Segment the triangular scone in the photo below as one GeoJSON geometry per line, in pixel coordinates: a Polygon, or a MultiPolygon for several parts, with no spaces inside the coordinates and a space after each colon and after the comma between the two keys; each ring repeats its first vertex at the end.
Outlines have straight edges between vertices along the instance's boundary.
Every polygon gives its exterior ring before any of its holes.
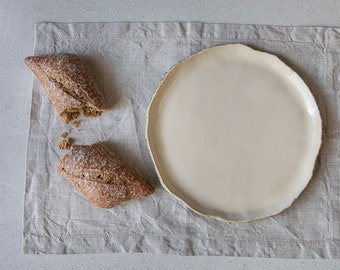
{"type": "Polygon", "coordinates": [[[100,92],[97,85],[85,64],[83,62],[77,55],[71,54],[51,54],[53,55],[31,56],[25,58],[25,63],[37,77],[47,92],[58,113],[66,123],[77,118],[80,113],[83,117],[98,116],[104,111],[108,109],[102,92],[100,92]]]}
{"type": "Polygon", "coordinates": [[[57,168],[58,172],[75,187],[79,189],[89,200],[97,206],[103,208],[111,208],[123,202],[133,199],[143,198],[153,193],[154,189],[149,183],[144,180],[135,172],[131,169],[102,143],[98,142],[92,145],[73,145],[70,150],[60,161],[57,168]]]}

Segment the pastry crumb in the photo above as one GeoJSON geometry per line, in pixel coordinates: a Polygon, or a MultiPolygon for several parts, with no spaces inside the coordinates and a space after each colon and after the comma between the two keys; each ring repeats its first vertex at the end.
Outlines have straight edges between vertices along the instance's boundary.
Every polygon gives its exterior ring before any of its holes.
{"type": "Polygon", "coordinates": [[[66,131],[64,132],[62,134],[61,133],[59,137],[61,138],[59,139],[64,139],[68,136],[68,132],[66,131]]]}
{"type": "Polygon", "coordinates": [[[59,142],[58,146],[60,150],[69,150],[71,147],[73,142],[72,138],[68,138],[64,139],[60,142],[59,142]]]}
{"type": "Polygon", "coordinates": [[[70,123],[73,127],[78,127],[80,123],[80,121],[79,120],[75,120],[70,123]]]}
{"type": "Polygon", "coordinates": [[[64,139],[68,137],[68,136],[71,132],[71,129],[68,129],[68,130],[59,135],[60,139],[64,139]]]}

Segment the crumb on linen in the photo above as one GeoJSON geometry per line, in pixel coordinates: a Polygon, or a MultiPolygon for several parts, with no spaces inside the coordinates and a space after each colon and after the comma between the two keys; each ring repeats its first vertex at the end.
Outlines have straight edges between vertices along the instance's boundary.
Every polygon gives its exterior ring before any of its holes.
{"type": "Polygon", "coordinates": [[[73,127],[78,127],[80,123],[80,121],[79,120],[75,120],[70,123],[73,127]]]}
{"type": "Polygon", "coordinates": [[[68,138],[64,139],[60,142],[59,142],[58,146],[60,150],[69,150],[71,147],[73,142],[72,138],[68,138]]]}
{"type": "Polygon", "coordinates": [[[61,133],[59,137],[61,138],[59,139],[64,139],[68,136],[68,132],[66,131],[64,132],[62,134],[61,133]]]}

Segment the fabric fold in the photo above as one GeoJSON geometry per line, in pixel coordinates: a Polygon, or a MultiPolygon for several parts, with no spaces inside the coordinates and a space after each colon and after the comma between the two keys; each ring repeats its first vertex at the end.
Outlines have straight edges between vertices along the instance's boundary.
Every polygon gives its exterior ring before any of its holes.
{"type": "Polygon", "coordinates": [[[23,252],[33,254],[50,253],[68,254],[83,253],[128,252],[162,253],[184,255],[200,255],[287,258],[340,258],[340,190],[339,173],[340,161],[339,102],[340,78],[339,55],[340,32],[338,28],[219,24],[194,22],[173,22],[67,23],[44,22],[36,25],[34,55],[57,53],[74,53],[82,55],[111,106],[109,111],[94,119],[84,119],[78,129],[73,128],[69,136],[78,144],[91,144],[99,140],[106,142],[126,162],[157,188],[153,195],[140,201],[134,201],[108,209],[101,209],[94,206],[56,172],[57,162],[66,153],[56,148],[60,139],[59,135],[70,128],[59,118],[43,88],[34,77],[28,145],[23,236],[23,252]],[[272,218],[243,223],[224,222],[197,215],[171,196],[161,187],[151,160],[145,137],[146,111],[151,98],[164,75],[173,65],[194,53],[208,47],[229,43],[242,43],[256,49],[275,54],[300,75],[310,88],[319,107],[324,124],[323,142],[313,177],[305,190],[290,208],[272,218]]]}

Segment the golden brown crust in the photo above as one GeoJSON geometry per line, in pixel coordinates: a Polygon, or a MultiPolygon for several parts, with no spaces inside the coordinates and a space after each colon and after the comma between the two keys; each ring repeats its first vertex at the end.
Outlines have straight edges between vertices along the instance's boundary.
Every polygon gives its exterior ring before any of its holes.
{"type": "Polygon", "coordinates": [[[60,161],[57,168],[58,172],[75,187],[79,189],[90,201],[99,207],[104,208],[110,208],[123,202],[133,199],[143,198],[153,193],[154,189],[149,183],[144,180],[135,172],[131,169],[102,143],[99,142],[92,145],[73,145],[69,153],[64,156],[60,161]]]}
{"type": "Polygon", "coordinates": [[[86,66],[78,56],[73,54],[51,54],[53,55],[34,56],[25,58],[25,63],[37,77],[47,92],[58,113],[66,123],[77,118],[79,114],[81,114],[86,117],[99,115],[104,111],[108,109],[103,94],[99,91],[98,87],[86,66]]]}

